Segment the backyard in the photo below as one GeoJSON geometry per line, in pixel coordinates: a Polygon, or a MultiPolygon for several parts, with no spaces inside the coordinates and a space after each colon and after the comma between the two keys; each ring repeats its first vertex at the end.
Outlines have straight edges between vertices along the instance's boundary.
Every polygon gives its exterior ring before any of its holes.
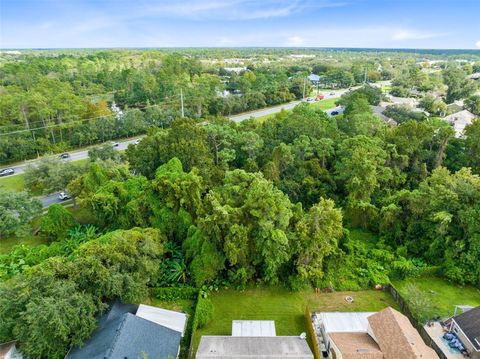
{"type": "MultiPolygon", "coordinates": [[[[480,289],[470,286],[459,286],[455,285],[450,282],[430,274],[415,278],[411,278],[400,281],[393,281],[393,284],[397,289],[405,300],[410,301],[407,295],[412,284],[416,287],[423,297],[421,301],[428,304],[416,310],[420,313],[415,313],[421,318],[432,318],[439,316],[442,318],[450,316],[454,314],[455,305],[463,305],[480,306],[480,289]]],[[[411,304],[411,310],[414,310],[411,304]]]]}
{"type": "Polygon", "coordinates": [[[305,313],[307,304],[311,311],[377,311],[387,306],[398,308],[394,300],[388,292],[371,290],[350,292],[316,293],[312,291],[293,292],[279,288],[253,288],[241,292],[234,290],[223,290],[211,294],[211,299],[214,305],[215,309],[212,321],[204,327],[196,331],[194,341],[194,349],[198,347],[201,336],[206,335],[231,335],[232,320],[275,320],[276,335],[290,335],[295,336],[307,331],[305,313]],[[345,296],[351,296],[355,299],[351,305],[344,300],[345,296]]]}

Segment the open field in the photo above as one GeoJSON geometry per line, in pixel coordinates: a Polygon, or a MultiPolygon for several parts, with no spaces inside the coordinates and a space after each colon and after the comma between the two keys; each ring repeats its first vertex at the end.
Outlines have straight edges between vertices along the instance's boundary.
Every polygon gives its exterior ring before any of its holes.
{"type": "MultiPolygon", "coordinates": [[[[335,101],[339,99],[337,98],[331,98],[319,101],[310,104],[312,107],[324,110],[330,109],[336,106],[335,101]]],[[[255,120],[261,123],[265,121],[270,118],[274,117],[277,113],[273,114],[269,114],[264,116],[256,117],[255,120]]],[[[287,110],[285,111],[289,112],[292,110],[287,110]]]]}
{"type": "MultiPolygon", "coordinates": [[[[32,232],[40,226],[41,217],[37,217],[32,220],[31,225],[31,233],[25,236],[21,238],[15,236],[0,238],[0,254],[6,254],[10,252],[14,246],[22,244],[30,247],[34,247],[43,244],[47,244],[47,240],[43,236],[39,235],[34,236],[31,234],[32,232]]],[[[78,208],[69,207],[68,209],[73,213],[77,221],[82,224],[88,224],[95,223],[95,218],[86,210],[82,210],[78,208]]]]}
{"type": "Polygon", "coordinates": [[[470,286],[458,286],[441,278],[431,275],[425,275],[418,278],[412,278],[400,281],[393,281],[393,284],[408,303],[406,295],[406,286],[410,283],[414,284],[433,305],[431,309],[421,313],[423,317],[432,318],[436,316],[445,317],[453,315],[455,307],[455,305],[465,305],[480,306],[480,289],[470,286]]]}
{"type": "Polygon", "coordinates": [[[276,330],[277,335],[298,335],[303,332],[307,332],[305,313],[307,304],[311,311],[377,311],[387,306],[398,307],[388,292],[370,290],[354,292],[316,293],[312,291],[293,292],[279,288],[255,288],[240,292],[235,290],[223,290],[211,294],[211,299],[215,307],[213,320],[205,327],[197,330],[194,339],[194,348],[197,348],[202,335],[231,335],[232,320],[250,319],[255,320],[275,320],[276,330]],[[344,299],[348,294],[356,300],[352,304],[348,304],[344,299]]]}
{"type": "Polygon", "coordinates": [[[24,175],[18,175],[14,176],[8,176],[0,178],[0,189],[19,192],[24,190],[25,188],[25,182],[23,176],[24,175]]]}

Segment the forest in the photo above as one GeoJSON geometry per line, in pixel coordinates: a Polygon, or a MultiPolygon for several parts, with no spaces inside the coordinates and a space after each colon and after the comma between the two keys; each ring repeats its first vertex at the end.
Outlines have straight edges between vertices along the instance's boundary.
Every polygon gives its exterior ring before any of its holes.
{"type": "MultiPolygon", "coordinates": [[[[147,51],[103,51],[84,54],[32,55],[0,66],[1,151],[2,161],[11,161],[145,132],[146,137],[120,154],[107,145],[91,149],[89,162],[81,164],[46,159],[24,174],[28,188],[44,194],[67,188],[77,209],[89,214],[89,224],[79,221],[69,209],[53,204],[40,219],[41,233],[48,243],[37,247],[19,246],[0,257],[0,342],[17,339],[23,352],[34,357],[62,358],[72,345],[81,344],[95,328],[95,319],[111,300],[142,301],[155,287],[230,287],[241,290],[251,286],[285,286],[293,291],[309,288],[356,290],[390,283],[391,279],[414,277],[427,268],[433,268],[437,275],[458,284],[480,285],[480,119],[473,120],[458,138],[452,126],[439,116],[455,101],[463,99],[476,115],[477,83],[465,77],[480,69],[480,62],[457,66],[452,62],[435,72],[424,72],[411,53],[389,55],[335,52],[335,61],[312,58],[294,61],[280,51],[274,55],[260,51],[241,73],[225,73],[222,65],[212,65],[217,52],[203,53],[203,63],[193,49],[189,57],[182,53],[147,51]],[[224,116],[302,97],[305,73],[324,74],[324,82],[346,88],[360,83],[336,101],[346,109],[341,115],[331,116],[307,102],[262,121],[250,119],[235,124],[224,116]],[[391,93],[403,96],[419,96],[428,113],[393,106],[389,110],[397,125],[385,122],[371,110],[384,99],[385,91],[368,83],[381,80],[392,80],[391,93]],[[185,118],[181,118],[178,99],[172,100],[182,88],[185,95],[185,118]],[[112,100],[125,111],[121,120],[111,112],[112,100]],[[351,234],[358,229],[373,235],[367,241],[351,234]],[[264,59],[288,58],[263,66],[264,59]],[[440,99],[427,97],[436,91],[445,92],[440,99]],[[217,95],[226,89],[231,95],[224,97],[217,95]]],[[[0,237],[23,236],[30,228],[25,225],[43,212],[37,200],[27,193],[0,190],[0,237]]]]}

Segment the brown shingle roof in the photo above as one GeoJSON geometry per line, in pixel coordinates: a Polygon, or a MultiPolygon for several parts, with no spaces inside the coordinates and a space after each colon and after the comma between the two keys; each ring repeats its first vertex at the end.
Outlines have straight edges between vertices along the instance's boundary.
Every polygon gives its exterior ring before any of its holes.
{"type": "Polygon", "coordinates": [[[438,356],[433,349],[425,345],[419,333],[412,325],[407,317],[390,307],[388,307],[368,318],[369,323],[374,333],[375,339],[384,355],[385,359],[438,359],[438,356]]]}
{"type": "Polygon", "coordinates": [[[342,354],[343,359],[384,359],[384,356],[376,342],[371,338],[369,334],[360,332],[349,333],[343,332],[336,333],[332,333],[328,336],[335,344],[342,354]]]}

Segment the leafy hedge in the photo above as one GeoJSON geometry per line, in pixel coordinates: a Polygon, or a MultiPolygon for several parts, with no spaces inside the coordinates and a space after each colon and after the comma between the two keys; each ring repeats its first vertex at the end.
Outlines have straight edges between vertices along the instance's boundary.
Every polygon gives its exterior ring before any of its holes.
{"type": "Polygon", "coordinates": [[[200,291],[196,288],[192,287],[185,287],[158,287],[154,289],[154,294],[157,299],[165,301],[170,302],[176,301],[182,299],[189,299],[196,300],[200,291]]]}
{"type": "Polygon", "coordinates": [[[193,319],[192,323],[191,340],[189,351],[189,357],[192,357],[194,339],[196,335],[196,330],[204,326],[211,320],[213,316],[214,306],[205,291],[198,291],[197,302],[193,319]]]}

